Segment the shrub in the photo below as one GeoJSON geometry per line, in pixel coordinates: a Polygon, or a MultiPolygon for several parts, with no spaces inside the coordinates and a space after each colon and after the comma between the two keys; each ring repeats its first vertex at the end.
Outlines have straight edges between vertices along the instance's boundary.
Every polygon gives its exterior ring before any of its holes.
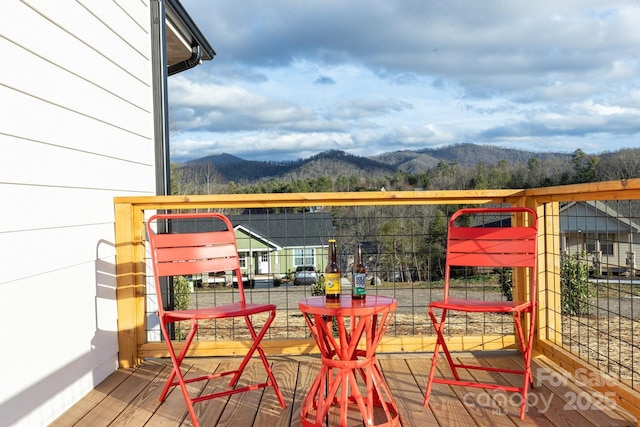
{"type": "Polygon", "coordinates": [[[294,277],[294,273],[292,270],[288,270],[285,275],[284,278],[285,281],[290,282],[292,281],[294,277]]]}
{"type": "Polygon", "coordinates": [[[317,282],[312,285],[311,294],[312,296],[316,296],[325,295],[325,279],[324,275],[320,275],[317,281],[317,282]]]}
{"type": "Polygon", "coordinates": [[[189,308],[190,300],[190,289],[189,280],[183,276],[176,276],[173,278],[174,300],[174,310],[184,310],[189,308]]]}
{"type": "Polygon", "coordinates": [[[503,268],[499,270],[499,281],[501,288],[503,294],[507,301],[513,301],[513,270],[510,268],[503,268]]]}
{"type": "Polygon", "coordinates": [[[560,278],[561,288],[561,310],[563,315],[584,315],[589,313],[589,300],[592,295],[589,288],[588,275],[588,265],[585,259],[585,253],[576,253],[576,254],[563,256],[561,264],[561,274],[560,278]]]}
{"type": "MultiPolygon", "coordinates": [[[[185,310],[189,308],[190,302],[190,287],[189,280],[183,276],[173,276],[173,300],[174,310],[185,310]]],[[[189,328],[189,322],[176,322],[174,332],[176,339],[182,340],[186,338],[186,335],[189,328]]]]}

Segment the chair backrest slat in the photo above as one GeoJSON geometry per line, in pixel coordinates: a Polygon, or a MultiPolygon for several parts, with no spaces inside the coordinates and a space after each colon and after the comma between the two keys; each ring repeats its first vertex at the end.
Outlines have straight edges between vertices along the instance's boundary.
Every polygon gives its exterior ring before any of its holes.
{"type": "MultiPolygon", "coordinates": [[[[154,273],[156,277],[203,274],[223,272],[235,272],[240,300],[244,303],[244,291],[235,235],[231,223],[226,216],[218,213],[198,213],[196,214],[160,214],[152,216],[149,220],[147,226],[154,273]],[[156,233],[152,225],[161,223],[169,220],[169,228],[173,231],[166,233],[156,233]],[[200,221],[200,226],[192,226],[196,231],[185,231],[179,224],[180,220],[184,224],[194,223],[194,219],[200,221]],[[201,225],[208,226],[207,231],[197,231],[201,225]],[[223,230],[221,224],[225,226],[223,230]]],[[[159,296],[162,291],[156,279],[156,289],[159,296]]]]}
{"type": "Polygon", "coordinates": [[[156,250],[158,274],[161,276],[184,275],[219,272],[233,270],[239,267],[239,263],[238,258],[235,253],[235,247],[231,245],[222,246],[167,248],[156,250]]]}
{"type": "Polygon", "coordinates": [[[507,253],[509,254],[488,254],[466,253],[450,253],[449,258],[449,265],[461,267],[465,266],[484,267],[532,267],[531,255],[527,254],[507,253]]]}
{"type": "Polygon", "coordinates": [[[493,254],[522,253],[532,255],[534,252],[535,244],[533,240],[518,240],[510,239],[494,240],[496,239],[486,240],[476,239],[474,240],[451,240],[449,251],[451,253],[457,252],[461,253],[472,252],[481,252],[493,254]]]}
{"type": "Polygon", "coordinates": [[[235,248],[232,244],[224,244],[222,245],[201,246],[183,247],[185,246],[175,247],[156,248],[156,261],[160,263],[171,262],[177,262],[203,260],[216,260],[220,259],[233,258],[237,259],[235,248]]]}
{"type": "Polygon", "coordinates": [[[180,247],[203,246],[210,245],[214,243],[219,244],[235,244],[235,236],[233,231],[224,230],[222,231],[188,232],[178,233],[157,234],[153,236],[154,240],[154,246],[158,248],[161,247],[180,247]]]}
{"type": "Polygon", "coordinates": [[[454,240],[468,240],[473,239],[490,241],[491,240],[531,240],[536,238],[537,234],[536,228],[527,226],[496,227],[492,226],[468,227],[454,226],[449,229],[449,239],[454,240]]]}
{"type": "Polygon", "coordinates": [[[451,267],[530,268],[530,291],[535,294],[535,282],[537,250],[537,216],[533,210],[525,208],[515,208],[465,208],[458,211],[452,216],[449,222],[446,255],[446,262],[445,293],[448,293],[450,272],[451,267]],[[468,225],[457,225],[456,220],[463,215],[488,215],[489,220],[510,215],[521,213],[528,215],[528,221],[525,226],[517,225],[513,226],[508,223],[494,222],[478,226],[468,225]]]}
{"type": "Polygon", "coordinates": [[[536,230],[530,227],[513,227],[505,228],[488,227],[473,229],[473,232],[462,232],[458,229],[452,229],[448,244],[449,264],[457,266],[531,267],[535,264],[536,230]]]}

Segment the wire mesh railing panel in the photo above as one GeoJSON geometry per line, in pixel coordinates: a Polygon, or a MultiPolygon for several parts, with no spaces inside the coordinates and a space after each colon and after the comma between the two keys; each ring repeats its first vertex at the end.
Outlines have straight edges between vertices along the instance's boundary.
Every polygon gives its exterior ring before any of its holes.
{"type": "MultiPolygon", "coordinates": [[[[367,271],[366,295],[388,295],[398,300],[398,308],[386,335],[393,337],[435,336],[427,312],[428,302],[442,298],[447,229],[447,220],[460,205],[319,206],[315,208],[224,209],[235,227],[248,301],[274,303],[279,311],[266,339],[309,339],[309,332],[298,306],[299,299],[321,292],[322,277],[327,261],[328,239],[336,239],[338,244],[338,260],[342,273],[343,292],[351,292],[350,273],[357,244],[361,243],[367,271]]],[[[552,287],[539,294],[541,312],[538,317],[544,322],[547,339],[564,348],[574,355],[637,390],[640,386],[640,257],[640,203],[635,200],[561,202],[556,218],[545,218],[545,245],[538,250],[559,260],[558,289],[552,287]]],[[[180,292],[187,295],[188,307],[193,308],[232,301],[237,298],[236,279],[228,275],[211,273],[201,277],[190,277],[182,282],[172,282],[173,296],[163,303],[168,307],[186,303],[180,292]]],[[[508,299],[510,277],[503,271],[458,271],[451,283],[453,295],[462,296],[473,295],[488,299],[508,299]]],[[[490,314],[450,315],[446,326],[445,335],[481,336],[513,334],[513,322],[510,316],[490,314]]],[[[202,322],[197,339],[204,340],[248,339],[243,320],[202,322]]],[[[147,285],[147,341],[159,341],[153,286],[147,285]]],[[[183,337],[179,325],[174,332],[177,340],[183,337]]]]}
{"type": "Polygon", "coordinates": [[[602,372],[636,389],[640,389],[640,260],[637,256],[640,250],[640,202],[636,200],[613,200],[560,203],[558,223],[559,230],[553,230],[560,240],[557,249],[560,262],[560,286],[549,299],[556,303],[548,305],[549,315],[561,319],[556,324],[561,330],[551,329],[547,338],[598,369],[602,372]]]}
{"type": "MultiPolygon", "coordinates": [[[[312,209],[225,210],[235,228],[246,296],[249,302],[277,304],[277,315],[266,339],[308,339],[309,332],[298,306],[299,299],[324,291],[321,286],[327,261],[328,239],[336,239],[338,246],[338,261],[342,274],[342,293],[351,293],[351,272],[356,246],[361,243],[364,262],[367,271],[366,294],[391,296],[399,302],[394,318],[387,331],[387,336],[436,336],[426,310],[429,302],[443,297],[443,280],[448,217],[460,206],[450,205],[407,205],[403,206],[352,206],[320,207],[312,209]],[[311,278],[298,276],[297,270],[301,267],[314,267],[311,278]]],[[[237,279],[224,273],[175,279],[172,284],[172,298],[164,302],[167,308],[182,304],[181,308],[195,308],[230,302],[237,299],[237,279]]],[[[513,335],[513,320],[508,316],[481,313],[468,315],[452,315],[447,322],[447,333],[453,335],[513,335]]],[[[474,271],[451,280],[453,291],[468,295],[472,293],[491,299],[505,299],[498,271],[474,271]]],[[[200,322],[197,340],[248,339],[248,334],[242,320],[226,320],[200,322]]],[[[159,338],[153,312],[148,312],[147,338],[156,342],[159,338]]],[[[154,286],[147,286],[149,308],[155,304],[154,286]]],[[[174,331],[176,339],[182,339],[185,333],[181,324],[174,331]]]]}

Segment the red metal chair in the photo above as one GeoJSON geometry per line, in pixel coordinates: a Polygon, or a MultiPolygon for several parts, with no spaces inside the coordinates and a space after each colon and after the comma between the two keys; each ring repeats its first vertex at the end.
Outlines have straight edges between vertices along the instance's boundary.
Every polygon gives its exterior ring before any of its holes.
{"type": "Polygon", "coordinates": [[[173,369],[161,394],[160,401],[164,401],[171,387],[179,386],[182,392],[191,418],[195,426],[199,425],[193,404],[201,401],[266,387],[273,387],[281,407],[287,407],[260,342],[276,316],[276,306],[272,304],[254,304],[246,303],[234,231],[231,223],[227,217],[218,213],[190,213],[188,214],[160,214],[152,216],[147,223],[147,228],[159,307],[158,313],[161,330],[171,358],[173,369]],[[243,317],[252,339],[252,344],[236,370],[186,379],[181,370],[181,365],[198,330],[198,321],[243,317]],[[161,277],[203,274],[222,271],[235,273],[237,282],[238,302],[211,307],[181,310],[164,310],[162,294],[161,277]],[[234,389],[252,355],[257,351],[269,379],[265,382],[234,389]],[[203,396],[191,397],[187,389],[187,383],[202,381],[232,375],[229,385],[230,389],[203,396]],[[190,321],[191,328],[178,355],[167,327],[174,322],[190,321]],[[174,232],[178,227],[177,221],[186,221],[192,225],[197,223],[199,228],[204,228],[202,221],[209,223],[205,231],[189,232],[174,232]],[[257,333],[250,317],[260,313],[268,313],[268,318],[257,333]],[[169,232],[161,233],[155,232],[158,227],[169,228],[169,232]]]}
{"type": "Polygon", "coordinates": [[[533,210],[526,208],[470,208],[462,209],[454,213],[449,222],[446,256],[443,300],[430,302],[428,306],[428,312],[437,334],[437,339],[426,388],[424,406],[428,405],[433,383],[468,386],[516,392],[522,394],[522,403],[519,416],[523,420],[526,409],[528,387],[533,385],[530,364],[535,321],[536,293],[537,217],[533,210]],[[515,330],[523,357],[524,369],[512,369],[456,363],[450,353],[443,335],[447,314],[451,311],[470,313],[504,313],[513,315],[515,330]],[[528,286],[526,298],[520,301],[493,301],[464,298],[454,298],[450,296],[450,281],[452,268],[462,267],[499,268],[514,268],[525,269],[524,275],[518,277],[526,277],[528,286]],[[512,386],[461,380],[457,369],[474,369],[523,375],[522,386],[512,386]],[[435,378],[437,359],[441,347],[455,379],[435,378]],[[510,223],[499,221],[476,226],[465,226],[456,221],[463,215],[482,216],[491,220],[510,218],[510,223]],[[528,313],[528,335],[526,341],[523,320],[528,313]],[[436,316],[436,310],[441,311],[439,320],[436,316]],[[516,219],[520,221],[514,226],[516,219]]]}

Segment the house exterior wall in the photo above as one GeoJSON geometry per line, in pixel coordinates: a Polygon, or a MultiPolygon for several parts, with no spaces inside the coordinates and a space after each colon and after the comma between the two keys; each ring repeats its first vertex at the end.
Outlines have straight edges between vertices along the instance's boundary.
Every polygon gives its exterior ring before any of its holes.
{"type": "MultiPolygon", "coordinates": [[[[296,247],[291,247],[279,252],[278,255],[280,257],[279,262],[281,266],[282,273],[285,274],[289,272],[293,273],[298,265],[294,262],[295,254],[296,247]]],[[[314,249],[315,265],[316,269],[321,272],[324,272],[327,263],[328,251],[326,246],[324,247],[316,246],[318,247],[306,247],[314,249]]]]}
{"type": "Polygon", "coordinates": [[[0,193],[4,202],[0,214],[0,299],[3,303],[7,345],[0,354],[0,361],[5,368],[0,389],[0,425],[45,426],[117,369],[117,328],[113,196],[155,195],[150,17],[149,1],[11,0],[4,2],[0,19],[0,57],[4,58],[0,73],[0,193]]]}
{"type": "MultiPolygon", "coordinates": [[[[271,252],[273,248],[264,242],[252,237],[251,235],[241,230],[236,229],[235,232],[236,239],[239,255],[244,258],[245,265],[240,268],[244,277],[252,277],[259,273],[258,268],[260,262],[259,257],[262,252],[271,252]]],[[[274,272],[273,267],[266,273],[274,272]]]]}
{"type": "MultiPolygon", "coordinates": [[[[600,264],[601,270],[595,274],[616,274],[627,272],[629,265],[627,264],[629,253],[633,253],[635,257],[635,275],[640,274],[640,245],[639,236],[633,234],[629,243],[629,233],[608,233],[608,238],[606,238],[611,247],[611,254],[601,250],[600,264]]],[[[590,267],[594,266],[595,256],[594,252],[589,249],[595,245],[594,239],[597,239],[592,236],[587,237],[584,233],[564,233],[563,236],[566,253],[570,255],[582,254],[585,250],[590,267]]],[[[600,233],[598,241],[602,247],[605,243],[605,237],[600,233]]]]}
{"type": "Polygon", "coordinates": [[[560,221],[562,248],[567,254],[572,255],[586,253],[589,265],[593,266],[596,274],[615,274],[627,272],[628,268],[627,259],[630,253],[636,254],[635,269],[640,268],[639,260],[637,258],[640,253],[640,235],[638,235],[638,226],[611,209],[607,213],[605,204],[574,203],[570,208],[563,210],[560,221]],[[595,251],[599,247],[601,255],[598,261],[595,255],[595,251]],[[595,268],[599,261],[599,268],[595,268]],[[598,205],[602,209],[597,209],[598,205]]]}

